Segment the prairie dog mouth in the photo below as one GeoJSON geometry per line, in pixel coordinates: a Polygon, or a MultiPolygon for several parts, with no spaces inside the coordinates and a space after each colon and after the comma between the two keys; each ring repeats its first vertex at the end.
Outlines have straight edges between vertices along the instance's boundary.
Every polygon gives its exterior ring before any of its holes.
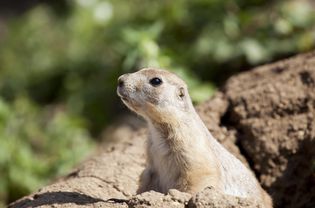
{"type": "Polygon", "coordinates": [[[125,97],[120,96],[121,100],[126,101],[124,102],[129,102],[129,99],[125,97]]]}
{"type": "Polygon", "coordinates": [[[124,90],[120,87],[118,87],[117,90],[117,95],[124,101],[128,102],[129,100],[128,96],[124,90]]]}

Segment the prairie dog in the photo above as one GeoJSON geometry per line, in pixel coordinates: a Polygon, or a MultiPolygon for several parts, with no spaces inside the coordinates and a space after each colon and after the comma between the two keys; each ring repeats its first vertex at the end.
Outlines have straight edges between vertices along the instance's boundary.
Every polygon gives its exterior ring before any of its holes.
{"type": "Polygon", "coordinates": [[[187,87],[184,81],[174,74],[160,69],[146,68],[134,73],[121,75],[118,79],[117,93],[125,105],[130,109],[140,115],[148,122],[149,132],[147,144],[147,162],[146,167],[140,177],[140,181],[138,193],[153,190],[164,193],[167,193],[169,189],[173,189],[194,194],[209,186],[211,186],[225,194],[241,197],[251,197],[258,200],[266,207],[272,207],[272,201],[268,194],[263,190],[253,174],[235,157],[226,150],[210,133],[196,112],[189,96],[187,87]]]}

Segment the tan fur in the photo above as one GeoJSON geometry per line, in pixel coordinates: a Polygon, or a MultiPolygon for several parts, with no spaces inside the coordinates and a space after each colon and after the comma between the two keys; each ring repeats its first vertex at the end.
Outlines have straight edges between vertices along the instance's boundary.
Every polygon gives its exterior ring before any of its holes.
{"type": "Polygon", "coordinates": [[[242,197],[252,197],[262,202],[266,208],[272,207],[272,201],[268,194],[261,188],[254,175],[236,158],[214,139],[203,123],[193,107],[185,82],[175,75],[164,70],[154,69],[143,69],[135,73],[123,75],[119,78],[119,87],[116,89],[118,94],[129,108],[145,118],[149,126],[149,133],[147,145],[147,166],[140,178],[138,193],[153,190],[164,193],[173,188],[194,194],[209,186],[216,188],[226,194],[242,197]],[[155,77],[160,78],[163,83],[157,86],[150,85],[150,80],[155,77]]]}

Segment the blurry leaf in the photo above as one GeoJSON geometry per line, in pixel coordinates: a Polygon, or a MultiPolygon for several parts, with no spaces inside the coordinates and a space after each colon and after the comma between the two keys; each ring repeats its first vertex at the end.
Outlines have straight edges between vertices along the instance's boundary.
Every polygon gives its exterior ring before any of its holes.
{"type": "Polygon", "coordinates": [[[228,36],[232,38],[235,38],[240,35],[239,34],[240,30],[238,21],[237,17],[234,15],[228,15],[224,20],[223,25],[224,23],[224,28],[225,32],[227,35],[228,36]]]}
{"type": "Polygon", "coordinates": [[[215,91],[215,87],[209,83],[202,83],[192,74],[187,72],[187,70],[185,70],[182,68],[173,68],[171,71],[175,72],[178,76],[182,78],[187,84],[189,89],[189,93],[193,102],[195,103],[199,103],[204,101],[206,100],[213,95],[215,91]]]}
{"type": "Polygon", "coordinates": [[[100,2],[95,6],[94,11],[94,17],[97,22],[103,23],[107,22],[112,18],[113,14],[113,10],[112,5],[108,2],[106,1],[102,1],[104,2],[100,2]]]}
{"type": "Polygon", "coordinates": [[[226,39],[218,39],[216,43],[216,49],[214,54],[214,58],[219,62],[224,62],[226,60],[231,58],[234,54],[234,50],[233,45],[229,43],[226,39]]]}
{"type": "Polygon", "coordinates": [[[314,10],[308,1],[289,1],[289,3],[284,5],[283,7],[284,13],[292,24],[298,26],[303,27],[307,26],[312,18],[312,15],[314,15],[314,10]]]}
{"type": "Polygon", "coordinates": [[[9,106],[8,106],[3,102],[4,101],[0,99],[0,123],[1,127],[6,124],[3,122],[6,122],[9,116],[10,112],[9,106]]]}
{"type": "MultiPolygon", "coordinates": [[[[4,184],[0,189],[7,188],[13,191],[10,196],[1,196],[16,199],[43,185],[49,177],[55,177],[68,171],[75,164],[86,156],[92,146],[91,140],[82,120],[66,114],[62,111],[50,112],[47,118],[48,109],[41,111],[35,105],[25,98],[19,98],[14,101],[10,107],[6,102],[0,99],[0,115],[7,111],[8,113],[0,124],[0,169],[2,173],[0,173],[0,184],[4,184]]],[[[0,200],[5,200],[5,198],[0,198],[0,200]]]]}
{"type": "Polygon", "coordinates": [[[298,46],[301,51],[306,51],[312,49],[312,44],[314,41],[315,35],[314,37],[315,33],[311,32],[306,32],[305,34],[301,35],[301,36],[298,41],[298,46]]]}
{"type": "Polygon", "coordinates": [[[251,39],[246,39],[241,43],[241,47],[244,52],[247,59],[250,63],[257,63],[267,59],[267,54],[264,48],[260,45],[258,41],[251,39]]]}
{"type": "Polygon", "coordinates": [[[283,19],[278,19],[275,23],[275,25],[274,26],[276,31],[281,34],[288,34],[292,32],[292,25],[287,20],[283,19]]]}
{"type": "Polygon", "coordinates": [[[199,103],[203,102],[211,97],[214,93],[216,89],[213,85],[204,83],[206,84],[201,84],[196,87],[197,88],[193,88],[190,90],[190,94],[192,98],[192,99],[195,103],[199,103]]]}

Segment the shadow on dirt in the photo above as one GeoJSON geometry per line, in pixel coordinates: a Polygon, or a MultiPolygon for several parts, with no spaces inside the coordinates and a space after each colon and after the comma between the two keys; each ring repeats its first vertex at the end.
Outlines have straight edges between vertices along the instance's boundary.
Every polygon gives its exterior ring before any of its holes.
{"type": "Polygon", "coordinates": [[[99,202],[104,202],[104,200],[98,198],[94,198],[90,196],[83,194],[75,192],[64,192],[60,191],[62,192],[49,192],[41,194],[38,194],[34,195],[33,199],[29,198],[23,199],[13,205],[10,205],[9,208],[15,208],[19,207],[20,208],[44,206],[42,205],[62,204],[73,203],[77,205],[84,205],[91,204],[99,202]]]}

